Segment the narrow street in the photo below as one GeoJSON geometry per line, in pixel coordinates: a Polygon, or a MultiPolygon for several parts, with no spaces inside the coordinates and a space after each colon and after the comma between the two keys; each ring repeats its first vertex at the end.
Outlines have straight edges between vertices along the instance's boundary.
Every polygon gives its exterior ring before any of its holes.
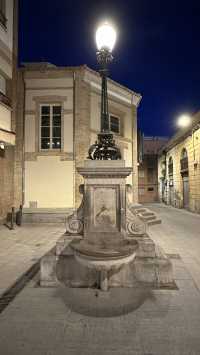
{"type": "Polygon", "coordinates": [[[178,209],[162,204],[147,204],[150,209],[158,214],[162,221],[162,224],[153,226],[149,228],[149,234],[155,242],[159,244],[167,254],[175,254],[179,255],[186,266],[188,270],[191,274],[200,291],[200,215],[192,213],[188,211],[182,209],[178,209]]]}

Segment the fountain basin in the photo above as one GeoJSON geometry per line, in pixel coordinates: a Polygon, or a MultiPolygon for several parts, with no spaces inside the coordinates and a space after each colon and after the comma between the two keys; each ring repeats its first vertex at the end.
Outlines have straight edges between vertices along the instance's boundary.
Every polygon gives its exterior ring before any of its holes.
{"type": "Polygon", "coordinates": [[[136,251],[138,247],[137,241],[122,240],[119,244],[107,246],[98,245],[89,243],[83,240],[78,242],[74,240],[70,245],[74,251],[75,258],[82,266],[94,269],[100,273],[100,280],[99,284],[101,291],[108,291],[108,275],[111,270],[117,270],[133,261],[136,255],[136,251]]]}

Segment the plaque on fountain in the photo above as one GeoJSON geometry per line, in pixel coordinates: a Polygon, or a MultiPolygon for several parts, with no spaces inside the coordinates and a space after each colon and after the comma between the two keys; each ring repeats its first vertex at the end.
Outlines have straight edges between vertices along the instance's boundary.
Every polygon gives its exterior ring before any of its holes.
{"type": "Polygon", "coordinates": [[[132,168],[125,167],[124,161],[107,161],[85,161],[84,166],[77,169],[80,174],[84,177],[84,219],[83,223],[84,227],[84,238],[92,243],[99,244],[107,244],[114,243],[124,238],[126,230],[125,212],[126,206],[126,201],[125,194],[126,184],[125,180],[128,175],[130,175],[132,168]]]}

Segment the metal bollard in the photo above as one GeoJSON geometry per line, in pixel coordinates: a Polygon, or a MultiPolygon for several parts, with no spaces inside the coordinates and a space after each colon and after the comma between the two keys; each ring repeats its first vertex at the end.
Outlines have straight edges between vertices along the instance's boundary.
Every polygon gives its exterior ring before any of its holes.
{"type": "Polygon", "coordinates": [[[11,215],[11,219],[10,224],[11,222],[10,229],[13,230],[14,230],[14,221],[15,213],[15,209],[16,208],[12,207],[11,215]]]}
{"type": "Polygon", "coordinates": [[[19,226],[23,225],[22,224],[22,205],[20,205],[19,209],[16,214],[16,224],[19,226]]]}

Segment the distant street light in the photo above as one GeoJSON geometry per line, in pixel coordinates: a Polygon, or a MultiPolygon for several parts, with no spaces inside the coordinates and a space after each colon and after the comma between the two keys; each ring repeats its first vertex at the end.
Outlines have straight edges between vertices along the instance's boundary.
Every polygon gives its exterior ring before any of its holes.
{"type": "Polygon", "coordinates": [[[115,142],[113,139],[113,135],[110,131],[109,123],[108,100],[107,87],[108,65],[113,61],[112,51],[114,47],[116,40],[116,32],[114,28],[106,22],[97,29],[96,33],[97,57],[97,61],[100,67],[99,72],[102,80],[101,93],[101,131],[98,135],[98,141],[89,148],[89,158],[93,160],[116,160],[121,159],[121,155],[120,150],[116,147],[115,142]]]}
{"type": "Polygon", "coordinates": [[[190,126],[191,122],[192,121],[190,116],[186,114],[181,115],[178,119],[177,122],[178,127],[182,128],[186,128],[190,126]]]}

